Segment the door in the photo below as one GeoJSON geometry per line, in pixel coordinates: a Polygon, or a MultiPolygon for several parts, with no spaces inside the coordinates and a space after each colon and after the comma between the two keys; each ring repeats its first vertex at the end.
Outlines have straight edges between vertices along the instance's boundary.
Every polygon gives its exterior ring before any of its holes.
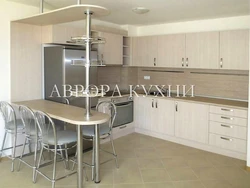
{"type": "Polygon", "coordinates": [[[220,68],[225,69],[246,70],[250,69],[249,68],[249,30],[234,30],[232,31],[224,31],[220,32],[220,68]]]}
{"type": "Polygon", "coordinates": [[[214,69],[218,69],[219,67],[219,32],[201,32],[199,33],[194,33],[186,34],[186,53],[185,66],[191,68],[201,68],[214,69]]]}
{"type": "Polygon", "coordinates": [[[175,136],[178,137],[198,142],[203,143],[208,143],[208,119],[209,107],[208,105],[193,103],[186,102],[176,101],[175,123],[175,136]]]}
{"type": "Polygon", "coordinates": [[[158,57],[157,66],[160,67],[175,67],[179,68],[184,67],[185,49],[185,34],[175,34],[173,35],[168,35],[158,36],[158,57]]]}
{"type": "Polygon", "coordinates": [[[98,45],[98,54],[99,60],[103,61],[105,65],[122,65],[123,44],[123,36],[121,35],[110,33],[106,33],[103,32],[99,33],[99,36],[105,38],[106,41],[105,44],[102,44],[98,45]]]}
{"type": "Polygon", "coordinates": [[[174,120],[175,112],[175,102],[172,100],[163,99],[157,98],[155,104],[155,108],[154,113],[152,113],[154,117],[153,118],[152,131],[160,133],[169,135],[174,136],[174,124],[175,118],[174,120]]]}
{"type": "Polygon", "coordinates": [[[136,62],[137,60],[136,65],[139,66],[147,66],[147,37],[137,37],[137,42],[136,57],[136,62]]]}
{"type": "Polygon", "coordinates": [[[146,55],[147,53],[147,61],[145,65],[146,66],[150,67],[154,67],[158,66],[157,58],[158,54],[158,43],[157,36],[150,36],[146,37],[146,42],[147,50],[146,55]]]}

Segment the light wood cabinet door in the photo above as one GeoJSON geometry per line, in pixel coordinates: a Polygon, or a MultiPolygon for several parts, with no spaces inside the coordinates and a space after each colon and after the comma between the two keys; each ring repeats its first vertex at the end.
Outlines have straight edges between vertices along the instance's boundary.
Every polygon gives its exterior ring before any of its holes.
{"type": "Polygon", "coordinates": [[[104,61],[104,64],[109,65],[122,65],[123,47],[123,36],[121,35],[110,33],[101,32],[100,34],[99,32],[99,36],[105,38],[106,42],[105,44],[99,44],[98,47],[98,59],[104,61]]]}
{"type": "Polygon", "coordinates": [[[158,42],[157,38],[159,37],[156,36],[150,36],[146,37],[146,39],[147,52],[146,53],[147,57],[147,61],[145,65],[145,66],[152,67],[158,67],[158,42]]]}
{"type": "Polygon", "coordinates": [[[208,105],[193,103],[186,102],[176,101],[175,125],[175,136],[186,139],[202,143],[208,143],[208,119],[209,107],[208,105]]]}
{"type": "Polygon", "coordinates": [[[219,67],[219,32],[200,32],[198,33],[194,33],[186,34],[186,52],[185,67],[190,68],[199,68],[214,69],[218,69],[219,67]]]}
{"type": "Polygon", "coordinates": [[[132,41],[132,66],[146,66],[147,62],[147,38],[145,37],[134,37],[132,41]]]}
{"type": "Polygon", "coordinates": [[[250,69],[249,68],[249,30],[245,29],[247,30],[240,30],[224,31],[220,32],[220,68],[225,69],[246,70],[250,69]]]}
{"type": "Polygon", "coordinates": [[[185,51],[185,34],[174,34],[172,35],[168,35],[158,36],[158,55],[157,66],[160,67],[175,67],[179,68],[184,67],[185,51]]]}
{"type": "Polygon", "coordinates": [[[152,123],[152,131],[160,133],[169,135],[174,136],[174,128],[175,128],[174,124],[175,118],[174,119],[175,113],[175,102],[172,100],[161,99],[157,98],[155,101],[154,112],[152,113],[154,117],[153,119],[154,119],[152,123]]]}

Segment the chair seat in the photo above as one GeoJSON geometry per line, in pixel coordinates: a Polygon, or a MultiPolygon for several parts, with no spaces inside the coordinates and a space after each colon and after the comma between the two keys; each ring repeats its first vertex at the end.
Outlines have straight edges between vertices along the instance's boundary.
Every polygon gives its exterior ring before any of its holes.
{"type": "MultiPolygon", "coordinates": [[[[21,130],[24,129],[24,126],[21,119],[17,119],[16,122],[17,130],[21,130]]],[[[15,129],[14,121],[11,121],[7,123],[6,128],[7,130],[12,131],[15,129]]]]}
{"type": "MultiPolygon", "coordinates": [[[[57,145],[62,145],[71,143],[76,142],[77,142],[77,135],[75,131],[66,130],[62,130],[57,132],[57,145]]],[[[48,135],[44,135],[43,139],[43,143],[51,145],[55,145],[56,143],[54,141],[54,136],[53,132],[49,132],[49,134],[48,135]]]]}
{"type": "MultiPolygon", "coordinates": [[[[83,126],[82,131],[84,136],[93,137],[95,134],[95,127],[94,125],[92,126],[83,126]]],[[[110,128],[108,123],[106,124],[101,124],[100,127],[100,136],[105,135],[110,133],[110,128]]]]}

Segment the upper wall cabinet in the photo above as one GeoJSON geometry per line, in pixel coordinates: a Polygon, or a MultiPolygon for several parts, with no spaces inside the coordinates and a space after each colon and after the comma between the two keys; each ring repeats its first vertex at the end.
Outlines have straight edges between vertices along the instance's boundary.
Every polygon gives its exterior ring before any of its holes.
{"type": "Polygon", "coordinates": [[[106,39],[106,42],[107,43],[98,45],[98,56],[99,60],[104,61],[102,62],[106,65],[122,65],[123,55],[123,36],[118,34],[108,33],[104,32],[100,32],[99,34],[98,32],[98,36],[102,37],[106,39]]]}
{"type": "Polygon", "coordinates": [[[71,39],[71,37],[76,36],[81,36],[85,34],[85,30],[83,28],[79,28],[67,26],[54,25],[50,25],[48,26],[43,26],[42,29],[42,42],[45,43],[53,43],[66,44],[68,40],[69,42],[71,39]]]}
{"type": "Polygon", "coordinates": [[[232,69],[245,70],[249,69],[249,30],[234,30],[232,31],[224,31],[220,32],[220,68],[225,69],[232,69]]]}
{"type": "MultiPolygon", "coordinates": [[[[162,67],[175,67],[179,68],[184,67],[185,51],[185,34],[176,34],[174,35],[168,35],[158,36],[158,57],[157,66],[162,67]]],[[[157,49],[156,46],[155,49],[157,49]]]]}
{"type": "Polygon", "coordinates": [[[131,40],[133,40],[132,54],[133,54],[132,66],[136,66],[151,67],[157,66],[157,53],[158,49],[157,38],[156,36],[149,36],[145,37],[135,37],[131,40]]]}
{"type": "Polygon", "coordinates": [[[186,34],[186,52],[185,67],[194,68],[219,69],[219,32],[201,32],[199,33],[194,33],[186,34]]]}

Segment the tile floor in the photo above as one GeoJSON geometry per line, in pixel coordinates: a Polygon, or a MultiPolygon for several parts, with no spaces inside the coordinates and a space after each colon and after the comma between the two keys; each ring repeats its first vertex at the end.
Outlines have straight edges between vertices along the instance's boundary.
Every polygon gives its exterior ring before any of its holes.
{"type": "MultiPolygon", "coordinates": [[[[250,188],[250,174],[244,170],[245,165],[245,161],[235,159],[207,152],[143,135],[134,133],[115,140],[115,144],[119,158],[120,168],[117,169],[113,160],[101,166],[101,183],[97,185],[90,181],[84,181],[84,188],[250,188]]],[[[31,180],[31,169],[22,164],[20,172],[10,172],[10,161],[4,161],[0,163],[0,188],[47,188],[51,187],[50,182],[38,175],[37,183],[33,184],[31,180]]],[[[61,188],[76,188],[76,174],[62,180],[56,182],[56,187],[61,188]]],[[[63,164],[59,162],[58,167],[59,175],[67,172],[64,168],[63,164]]],[[[91,157],[90,152],[84,155],[84,161],[90,161],[91,157]]],[[[47,166],[44,170],[46,173],[51,174],[51,168],[47,166]]],[[[101,159],[103,160],[108,157],[106,153],[101,153],[101,159]]],[[[110,149],[109,144],[104,144],[102,148],[110,149]]],[[[91,171],[87,168],[88,177],[90,178],[91,171]]]]}

